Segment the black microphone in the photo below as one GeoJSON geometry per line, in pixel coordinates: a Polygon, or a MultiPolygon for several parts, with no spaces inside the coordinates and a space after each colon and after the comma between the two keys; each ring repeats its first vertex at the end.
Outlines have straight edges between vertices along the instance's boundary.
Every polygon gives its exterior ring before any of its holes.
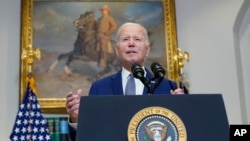
{"type": "Polygon", "coordinates": [[[132,73],[134,77],[140,80],[148,89],[148,93],[152,94],[150,93],[152,93],[151,90],[150,84],[148,80],[144,77],[144,73],[145,74],[143,69],[142,69],[141,65],[137,63],[133,63],[131,66],[132,73]]]}
{"type": "Polygon", "coordinates": [[[165,69],[163,69],[159,63],[155,62],[151,64],[151,69],[154,74],[154,76],[151,80],[151,82],[155,82],[153,83],[153,87],[152,91],[154,91],[154,88],[155,90],[157,86],[158,87],[160,83],[161,83],[164,78],[165,74],[165,69]]]}
{"type": "Polygon", "coordinates": [[[165,74],[165,69],[163,68],[162,67],[159,63],[155,62],[151,64],[151,69],[154,74],[155,77],[158,78],[164,78],[165,74]]]}
{"type": "Polygon", "coordinates": [[[140,79],[144,77],[144,71],[140,65],[141,64],[135,63],[133,63],[131,67],[132,72],[134,77],[140,79]]]}

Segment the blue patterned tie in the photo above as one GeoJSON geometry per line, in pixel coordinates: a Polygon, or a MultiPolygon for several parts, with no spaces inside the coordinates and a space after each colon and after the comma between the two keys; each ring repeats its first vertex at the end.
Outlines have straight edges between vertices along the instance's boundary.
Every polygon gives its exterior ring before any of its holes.
{"type": "Polygon", "coordinates": [[[125,95],[135,95],[135,82],[134,78],[131,74],[127,77],[129,77],[126,84],[125,91],[125,95]]]}

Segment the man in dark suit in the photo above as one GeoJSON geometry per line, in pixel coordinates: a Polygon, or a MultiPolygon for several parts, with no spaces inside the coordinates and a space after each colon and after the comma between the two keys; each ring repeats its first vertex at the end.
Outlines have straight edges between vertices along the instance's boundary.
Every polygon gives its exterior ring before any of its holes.
{"type": "MultiPolygon", "coordinates": [[[[127,93],[126,86],[130,76],[131,72],[131,68],[132,64],[137,63],[141,66],[145,73],[145,77],[148,79],[152,77],[152,75],[144,66],[144,62],[150,51],[150,44],[146,29],[142,26],[138,24],[134,23],[124,23],[118,30],[116,40],[117,44],[116,45],[116,55],[120,58],[122,65],[122,69],[115,74],[96,81],[92,85],[89,92],[89,95],[126,95],[127,93]]],[[[70,119],[69,122],[70,126],[76,129],[78,118],[78,112],[81,94],[81,88],[74,95],[71,91],[67,94],[66,109],[70,119]]],[[[163,79],[159,85],[154,89],[154,94],[184,94],[184,90],[180,88],[177,88],[175,83],[167,79],[163,79]]],[[[134,89],[134,94],[139,95],[146,94],[148,93],[147,89],[142,82],[138,79],[132,79],[134,80],[128,83],[133,83],[134,87],[129,90],[134,89]]]]}

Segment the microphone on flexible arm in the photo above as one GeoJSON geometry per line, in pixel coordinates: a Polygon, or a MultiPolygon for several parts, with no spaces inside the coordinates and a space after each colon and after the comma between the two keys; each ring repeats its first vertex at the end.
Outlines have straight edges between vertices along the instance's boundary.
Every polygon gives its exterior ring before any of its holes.
{"type": "MultiPolygon", "coordinates": [[[[151,80],[151,83],[153,80],[155,84],[152,90],[153,91],[161,82],[164,79],[165,75],[166,70],[165,72],[165,70],[159,63],[155,62],[151,64],[151,69],[154,74],[154,76],[151,80]]],[[[188,94],[188,91],[182,82],[178,82],[180,83],[180,88],[183,89],[184,89],[184,93],[187,94],[188,94]]],[[[174,87],[172,82],[169,79],[168,82],[170,86],[171,89],[174,90],[178,88],[176,87],[174,87]]]]}
{"type": "MultiPolygon", "coordinates": [[[[155,62],[151,64],[151,69],[154,74],[154,77],[150,80],[153,81],[151,80],[155,81],[155,83],[153,89],[155,89],[161,82],[163,80],[165,76],[166,71],[165,70],[159,63],[155,62]]],[[[173,87],[170,81],[169,82],[169,83],[171,87],[172,90],[173,88],[173,87]]]]}
{"type": "Polygon", "coordinates": [[[158,78],[164,78],[165,74],[165,69],[163,68],[162,67],[159,63],[155,62],[151,64],[151,69],[154,74],[155,77],[158,78]]]}
{"type": "Polygon", "coordinates": [[[137,63],[133,63],[131,66],[131,69],[134,77],[138,79],[147,87],[149,95],[150,94],[152,94],[152,92],[151,87],[149,82],[144,76],[144,71],[141,66],[141,65],[137,63]]]}
{"type": "Polygon", "coordinates": [[[163,68],[162,67],[159,63],[155,62],[151,64],[151,69],[154,74],[154,78],[152,79],[156,79],[157,78],[158,79],[158,83],[160,83],[163,79],[165,75],[165,69],[163,68]]]}

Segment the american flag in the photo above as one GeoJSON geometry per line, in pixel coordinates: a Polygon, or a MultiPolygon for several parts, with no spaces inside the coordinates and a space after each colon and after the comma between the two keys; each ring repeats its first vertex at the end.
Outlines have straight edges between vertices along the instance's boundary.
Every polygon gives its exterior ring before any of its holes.
{"type": "Polygon", "coordinates": [[[51,137],[48,128],[47,123],[41,112],[40,106],[36,97],[30,85],[30,82],[28,82],[27,89],[22,102],[17,113],[16,119],[14,125],[12,132],[9,137],[10,141],[51,141],[51,137]]]}

